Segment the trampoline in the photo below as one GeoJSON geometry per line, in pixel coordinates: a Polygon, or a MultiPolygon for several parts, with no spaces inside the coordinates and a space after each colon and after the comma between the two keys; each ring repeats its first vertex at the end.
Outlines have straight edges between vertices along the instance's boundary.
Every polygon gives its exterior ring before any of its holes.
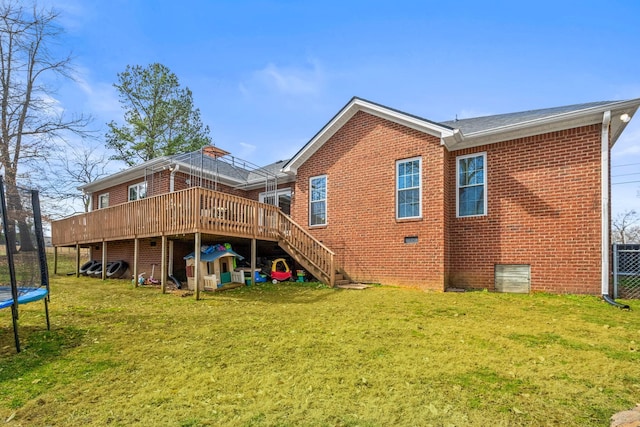
{"type": "Polygon", "coordinates": [[[4,250],[0,250],[0,309],[11,307],[16,350],[20,353],[20,343],[18,330],[19,310],[20,305],[43,300],[45,309],[47,329],[51,329],[48,310],[49,292],[49,284],[38,191],[5,184],[3,179],[0,175],[0,219],[2,223],[0,230],[0,242],[4,243],[4,250]]]}
{"type": "MultiPolygon", "coordinates": [[[[25,304],[31,302],[37,301],[44,298],[48,295],[48,290],[44,288],[18,288],[18,304],[25,304]]],[[[0,286],[0,309],[8,308],[13,304],[13,300],[11,288],[7,286],[0,286]]]]}

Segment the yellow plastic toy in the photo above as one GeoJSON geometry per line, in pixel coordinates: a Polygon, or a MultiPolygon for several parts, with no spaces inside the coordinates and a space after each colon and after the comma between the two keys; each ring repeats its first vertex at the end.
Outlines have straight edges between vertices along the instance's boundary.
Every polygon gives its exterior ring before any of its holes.
{"type": "Polygon", "coordinates": [[[273,261],[270,275],[273,283],[277,283],[280,281],[290,280],[292,276],[289,266],[284,258],[280,258],[273,261]],[[278,271],[278,263],[282,263],[284,271],[278,271]]]}

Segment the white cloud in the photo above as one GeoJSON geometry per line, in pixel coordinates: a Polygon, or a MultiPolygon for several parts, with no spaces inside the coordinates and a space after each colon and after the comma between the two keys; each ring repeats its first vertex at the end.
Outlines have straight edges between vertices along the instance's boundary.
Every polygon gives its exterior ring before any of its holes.
{"type": "Polygon", "coordinates": [[[80,29],[84,24],[87,15],[92,13],[91,12],[90,8],[87,8],[85,2],[78,0],[40,0],[39,5],[44,8],[48,9],[52,8],[56,11],[60,12],[58,19],[58,21],[67,31],[74,32],[80,29]]]}
{"type": "Polygon", "coordinates": [[[249,158],[256,151],[257,147],[254,145],[242,142],[240,142],[239,145],[241,149],[240,148],[240,153],[238,153],[238,157],[241,158],[249,158]]]}
{"type": "Polygon", "coordinates": [[[253,94],[253,92],[265,90],[285,95],[314,95],[319,94],[324,86],[325,78],[325,74],[319,62],[314,59],[310,59],[302,66],[279,66],[273,63],[269,63],[262,69],[255,72],[248,81],[240,83],[239,90],[246,96],[253,94]]]}
{"type": "Polygon", "coordinates": [[[117,92],[111,83],[97,82],[91,82],[88,76],[89,72],[85,69],[77,69],[77,73],[74,77],[76,84],[85,95],[88,108],[93,114],[106,118],[111,119],[122,115],[121,107],[118,98],[117,92]]]}
{"type": "Polygon", "coordinates": [[[63,114],[64,110],[59,100],[53,97],[48,94],[44,94],[40,96],[40,99],[44,105],[47,114],[53,117],[60,116],[63,114]]]}

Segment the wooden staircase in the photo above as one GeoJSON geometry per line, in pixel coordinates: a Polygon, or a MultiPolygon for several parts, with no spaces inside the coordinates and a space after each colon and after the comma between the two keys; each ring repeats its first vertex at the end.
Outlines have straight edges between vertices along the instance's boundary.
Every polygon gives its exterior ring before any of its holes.
{"type": "Polygon", "coordinates": [[[343,273],[339,271],[335,263],[335,253],[301,227],[286,214],[280,213],[279,218],[279,236],[278,245],[298,262],[305,269],[315,277],[330,287],[350,283],[343,273]]]}

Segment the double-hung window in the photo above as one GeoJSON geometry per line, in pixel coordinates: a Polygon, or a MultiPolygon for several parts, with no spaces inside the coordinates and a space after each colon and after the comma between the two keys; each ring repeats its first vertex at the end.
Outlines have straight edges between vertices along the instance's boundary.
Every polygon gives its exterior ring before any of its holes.
{"type": "Polygon", "coordinates": [[[128,191],[129,192],[128,197],[128,201],[133,201],[145,198],[147,195],[147,185],[146,181],[129,186],[128,191]]]}
{"type": "Polygon", "coordinates": [[[486,173],[486,153],[477,153],[471,155],[461,156],[457,158],[456,173],[457,201],[457,217],[478,216],[487,215],[487,196],[486,173]]]}
{"type": "Polygon", "coordinates": [[[103,209],[108,207],[109,205],[109,193],[103,193],[105,194],[100,194],[98,197],[98,209],[103,209]]]}
{"type": "Polygon", "coordinates": [[[325,174],[323,176],[310,177],[309,222],[310,226],[318,226],[327,224],[327,178],[325,174]]]}
{"type": "Polygon", "coordinates": [[[396,161],[396,198],[397,202],[396,207],[396,219],[421,218],[421,159],[418,157],[414,158],[396,161]]]}

